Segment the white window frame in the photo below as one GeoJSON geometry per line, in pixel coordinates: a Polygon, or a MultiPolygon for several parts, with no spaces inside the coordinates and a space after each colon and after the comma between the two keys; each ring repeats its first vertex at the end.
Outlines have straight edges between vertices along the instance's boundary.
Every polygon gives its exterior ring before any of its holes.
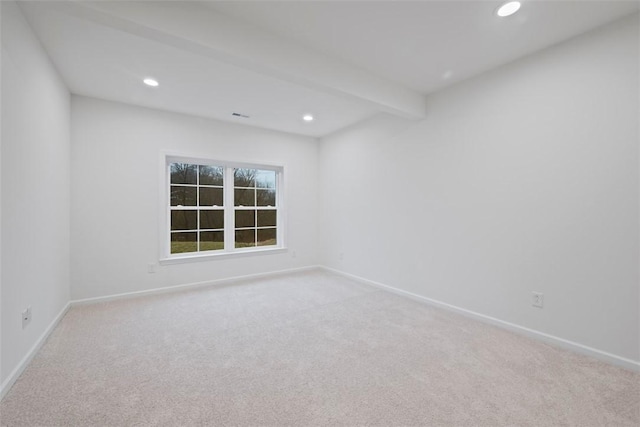
{"type": "MultiPolygon", "coordinates": [[[[286,219],[286,213],[284,199],[284,166],[261,163],[218,160],[205,157],[163,153],[161,157],[161,178],[160,203],[161,207],[160,236],[160,264],[168,264],[216,259],[230,257],[255,255],[282,252],[286,251],[286,235],[285,231],[286,219]],[[223,189],[224,211],[224,249],[211,251],[170,254],[171,244],[170,167],[170,163],[182,163],[223,167],[224,173],[223,189]],[[234,201],[234,168],[271,170],[276,172],[276,245],[239,248],[235,248],[235,213],[236,207],[234,201]]],[[[257,206],[253,209],[260,210],[257,206]]]]}

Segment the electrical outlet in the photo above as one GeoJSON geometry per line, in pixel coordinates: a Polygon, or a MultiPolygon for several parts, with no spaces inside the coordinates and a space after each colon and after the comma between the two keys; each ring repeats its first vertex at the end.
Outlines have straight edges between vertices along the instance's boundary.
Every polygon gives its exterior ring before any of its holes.
{"type": "Polygon", "coordinates": [[[292,258],[296,258],[297,256],[296,252],[294,249],[291,254],[292,258]]]}
{"type": "Polygon", "coordinates": [[[539,308],[543,308],[544,302],[544,296],[542,293],[536,292],[532,292],[532,306],[539,308]]]}
{"type": "Polygon", "coordinates": [[[338,257],[339,259],[339,261],[343,261],[344,259],[344,253],[342,252],[340,252],[338,257]]]}
{"type": "Polygon", "coordinates": [[[29,306],[23,310],[21,314],[22,314],[22,327],[23,329],[30,323],[32,315],[31,310],[31,306],[29,306]]]}
{"type": "Polygon", "coordinates": [[[157,265],[158,264],[153,263],[149,263],[148,266],[148,273],[153,274],[151,273],[156,273],[157,265]]]}

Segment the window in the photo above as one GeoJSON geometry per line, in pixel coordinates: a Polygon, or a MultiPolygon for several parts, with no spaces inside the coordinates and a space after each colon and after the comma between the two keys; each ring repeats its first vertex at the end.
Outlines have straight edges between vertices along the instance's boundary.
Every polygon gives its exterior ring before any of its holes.
{"type": "Polygon", "coordinates": [[[236,168],[234,172],[235,248],[277,245],[277,220],[276,195],[276,172],[271,170],[236,168]]]}
{"type": "Polygon", "coordinates": [[[247,252],[283,247],[282,236],[282,204],[280,190],[282,175],[282,168],[278,167],[217,162],[174,157],[166,157],[168,196],[167,205],[168,241],[166,254],[169,258],[220,254],[236,252],[247,252]]]}
{"type": "Polygon", "coordinates": [[[169,165],[170,175],[170,254],[200,252],[224,249],[224,168],[219,166],[190,164],[174,162],[169,165]]]}

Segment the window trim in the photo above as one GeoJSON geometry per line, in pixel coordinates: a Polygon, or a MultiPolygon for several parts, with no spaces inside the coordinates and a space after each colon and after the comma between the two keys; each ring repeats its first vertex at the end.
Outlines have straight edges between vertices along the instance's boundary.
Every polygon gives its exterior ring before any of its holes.
{"type": "Polygon", "coordinates": [[[227,258],[269,254],[286,252],[286,219],[284,173],[285,169],[284,165],[278,165],[261,162],[241,162],[216,159],[206,156],[198,156],[162,151],[160,158],[160,183],[159,211],[160,215],[159,228],[159,263],[162,265],[227,258]],[[171,215],[170,196],[170,180],[169,165],[174,162],[220,166],[224,168],[224,182],[223,189],[225,232],[225,249],[213,251],[170,254],[171,242],[170,219],[171,215]],[[277,244],[272,246],[260,246],[241,248],[235,248],[233,243],[235,234],[235,216],[233,174],[233,168],[247,168],[272,170],[276,172],[276,238],[277,244]]]}

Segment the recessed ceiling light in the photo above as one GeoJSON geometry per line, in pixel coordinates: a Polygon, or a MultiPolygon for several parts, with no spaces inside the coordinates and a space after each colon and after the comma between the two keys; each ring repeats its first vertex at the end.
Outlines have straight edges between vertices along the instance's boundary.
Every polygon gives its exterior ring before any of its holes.
{"type": "Polygon", "coordinates": [[[497,15],[501,17],[506,17],[514,14],[520,9],[521,5],[522,4],[518,1],[512,1],[504,4],[497,9],[497,15]]]}
{"type": "Polygon", "coordinates": [[[311,114],[307,114],[303,116],[303,120],[309,122],[314,120],[314,118],[311,114]]]}
{"type": "Polygon", "coordinates": [[[152,78],[145,78],[143,81],[146,85],[154,87],[156,87],[159,85],[158,81],[152,78]]]}

